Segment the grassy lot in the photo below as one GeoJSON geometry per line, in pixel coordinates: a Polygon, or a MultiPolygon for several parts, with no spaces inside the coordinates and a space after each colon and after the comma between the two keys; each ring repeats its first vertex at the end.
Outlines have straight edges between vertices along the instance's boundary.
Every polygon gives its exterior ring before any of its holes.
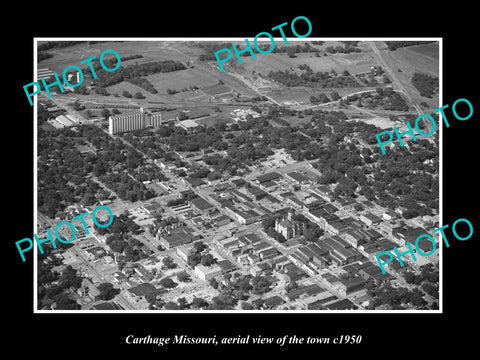
{"type": "MultiPolygon", "coordinates": [[[[116,94],[120,95],[118,99],[128,99],[122,96],[123,91],[128,91],[132,96],[136,93],[139,92],[143,94],[147,100],[159,101],[164,100],[163,98],[168,96],[167,94],[163,97],[158,94],[153,94],[131,83],[126,81],[121,81],[123,82],[110,86],[105,89],[111,94],[116,94]]],[[[115,96],[108,97],[112,100],[117,99],[115,96]]],[[[136,99],[131,98],[134,100],[136,99]]]]}
{"type": "Polygon", "coordinates": [[[205,125],[208,127],[212,126],[216,124],[224,123],[225,124],[232,123],[233,121],[229,116],[222,114],[216,114],[218,115],[209,116],[209,117],[197,120],[196,121],[198,124],[205,125]]]}
{"type": "Polygon", "coordinates": [[[432,58],[438,60],[439,58],[439,44],[437,41],[436,43],[432,43],[421,45],[408,47],[407,50],[432,58]]]}
{"type": "Polygon", "coordinates": [[[155,87],[160,94],[167,94],[167,89],[171,89],[180,90],[184,88],[190,88],[190,86],[196,86],[200,88],[215,85],[219,80],[202,71],[199,71],[193,67],[188,69],[167,73],[161,73],[147,76],[147,80],[155,87]]]}
{"type": "Polygon", "coordinates": [[[429,74],[433,76],[438,76],[439,72],[439,65],[438,56],[436,59],[432,57],[421,54],[417,51],[410,50],[410,48],[400,48],[392,52],[389,51],[390,56],[397,65],[399,66],[403,65],[404,67],[411,68],[417,71],[429,74]]]}
{"type": "MultiPolygon", "coordinates": [[[[124,57],[136,54],[142,54],[144,58],[130,60],[121,65],[134,64],[136,60],[139,63],[154,61],[171,60],[185,62],[186,58],[181,52],[171,49],[176,44],[173,42],[169,44],[164,41],[126,41],[120,42],[116,41],[114,42],[107,42],[90,45],[86,43],[81,43],[77,45],[65,48],[61,48],[51,49],[46,51],[54,56],[39,63],[39,68],[43,68],[47,67],[60,74],[66,66],[73,65],[80,65],[80,61],[95,55],[98,58],[105,50],[110,49],[114,50],[122,57],[124,57]]],[[[87,66],[87,64],[82,64],[81,67],[87,66]]],[[[108,54],[109,58],[114,55],[108,54]]]]}
{"type": "MultiPolygon", "coordinates": [[[[314,72],[319,71],[329,71],[333,69],[337,72],[343,72],[345,69],[352,73],[364,72],[369,70],[370,66],[373,64],[371,55],[367,52],[344,54],[337,53],[326,56],[322,55],[318,57],[313,53],[297,53],[295,58],[291,58],[285,53],[256,54],[255,60],[250,56],[242,58],[243,65],[238,65],[238,60],[234,57],[224,64],[230,64],[236,62],[238,66],[236,66],[240,73],[252,73],[253,71],[265,75],[272,71],[296,70],[300,64],[307,64],[314,72]]],[[[321,49],[330,46],[336,46],[341,43],[335,42],[327,42],[321,46],[313,46],[321,49]]],[[[288,42],[294,45],[296,45],[296,42],[288,42]]]]}
{"type": "Polygon", "coordinates": [[[217,84],[216,85],[210,86],[207,87],[203,89],[204,92],[212,96],[221,94],[231,92],[231,88],[225,85],[217,84]]]}

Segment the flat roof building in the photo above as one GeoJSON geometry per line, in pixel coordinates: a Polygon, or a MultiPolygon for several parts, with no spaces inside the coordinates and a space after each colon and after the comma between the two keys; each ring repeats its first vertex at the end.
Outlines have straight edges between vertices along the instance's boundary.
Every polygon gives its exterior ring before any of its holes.
{"type": "Polygon", "coordinates": [[[200,279],[205,281],[222,274],[223,270],[222,269],[219,265],[215,264],[209,267],[204,266],[200,264],[198,264],[195,268],[195,273],[200,279]]]}
{"type": "Polygon", "coordinates": [[[140,111],[131,113],[117,115],[113,115],[109,117],[109,133],[112,135],[120,133],[143,129],[149,126],[158,127],[161,125],[162,121],[161,113],[147,113],[143,111],[143,108],[140,108],[140,111]]]}

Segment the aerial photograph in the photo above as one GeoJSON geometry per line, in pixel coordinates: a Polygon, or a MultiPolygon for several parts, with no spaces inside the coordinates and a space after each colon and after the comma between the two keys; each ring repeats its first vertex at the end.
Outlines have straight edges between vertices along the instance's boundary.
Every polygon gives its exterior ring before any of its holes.
{"type": "Polygon", "coordinates": [[[36,312],[331,312],[438,312],[441,308],[441,284],[440,243],[421,236],[440,226],[440,133],[421,114],[430,114],[439,125],[438,109],[441,98],[441,39],[331,39],[291,37],[286,45],[280,37],[272,47],[268,38],[262,38],[250,52],[244,38],[106,39],[36,38],[36,81],[43,87],[31,100],[36,108],[35,169],[36,235],[42,240],[51,235],[72,241],[43,242],[35,257],[34,307],[36,312]],[[431,135],[413,137],[407,123],[420,130],[431,135]],[[394,135],[392,141],[375,135],[387,131],[394,135]]]}

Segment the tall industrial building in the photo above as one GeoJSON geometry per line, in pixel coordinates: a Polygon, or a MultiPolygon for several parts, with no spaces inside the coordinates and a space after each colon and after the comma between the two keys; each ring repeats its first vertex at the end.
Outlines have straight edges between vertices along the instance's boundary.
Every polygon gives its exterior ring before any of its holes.
{"type": "Polygon", "coordinates": [[[158,127],[161,125],[162,121],[161,113],[159,113],[161,112],[152,114],[148,113],[145,113],[145,123],[146,127],[150,126],[154,127],[158,127]]]}
{"type": "Polygon", "coordinates": [[[141,107],[139,112],[109,116],[109,133],[113,135],[119,133],[127,132],[135,130],[143,129],[150,126],[157,127],[161,126],[161,113],[157,113],[153,114],[149,113],[145,113],[141,107]]]}

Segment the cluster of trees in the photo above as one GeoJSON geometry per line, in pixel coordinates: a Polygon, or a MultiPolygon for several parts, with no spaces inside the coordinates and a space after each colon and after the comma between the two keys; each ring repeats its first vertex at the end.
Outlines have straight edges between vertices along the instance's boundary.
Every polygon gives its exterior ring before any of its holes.
{"type": "Polygon", "coordinates": [[[361,52],[361,49],[352,44],[348,42],[343,46],[343,47],[339,45],[334,47],[333,46],[329,46],[325,48],[326,52],[331,54],[340,53],[345,53],[347,54],[353,52],[361,52]]]}
{"type": "Polygon", "coordinates": [[[401,94],[396,92],[390,87],[377,87],[376,92],[357,94],[351,95],[346,97],[346,99],[341,101],[341,104],[348,105],[354,101],[357,101],[356,105],[359,107],[364,107],[370,109],[375,109],[382,108],[383,110],[404,111],[408,111],[409,107],[404,98],[401,94]]]}
{"type": "Polygon", "coordinates": [[[162,279],[159,282],[160,285],[167,289],[170,289],[175,287],[179,284],[175,282],[169,277],[167,277],[162,279]]]}
{"type": "Polygon", "coordinates": [[[100,181],[104,183],[105,185],[116,193],[120,199],[127,200],[132,202],[141,201],[147,200],[156,196],[154,190],[146,188],[146,186],[142,183],[132,179],[127,173],[106,173],[105,169],[105,174],[98,177],[100,181]]]}
{"type": "MultiPolygon", "coordinates": [[[[214,167],[217,173],[227,173],[232,176],[236,174],[237,169],[245,169],[244,165],[239,159],[230,157],[229,155],[223,156],[217,153],[210,155],[205,155],[202,159],[206,164],[214,167]]],[[[208,174],[207,177],[210,181],[213,174],[208,174]]],[[[227,147],[228,147],[228,143],[225,143],[227,147]]]]}
{"type": "Polygon", "coordinates": [[[38,153],[39,157],[38,166],[38,210],[49,217],[54,218],[57,212],[63,211],[68,205],[79,202],[87,206],[94,205],[97,201],[96,195],[101,188],[95,181],[87,178],[92,169],[92,165],[90,161],[96,157],[90,154],[82,156],[76,148],[77,143],[82,142],[70,137],[71,131],[47,132],[39,128],[38,147],[38,153]]]}
{"type": "Polygon", "coordinates": [[[113,284],[109,283],[101,283],[101,284],[97,286],[97,288],[100,292],[99,298],[104,301],[108,301],[112,299],[118,294],[120,293],[120,289],[118,289],[114,288],[113,284]]]}
{"type": "Polygon", "coordinates": [[[389,282],[385,282],[379,286],[373,279],[372,279],[367,282],[366,289],[367,287],[367,293],[371,298],[368,309],[374,309],[384,304],[391,306],[392,309],[397,310],[406,309],[408,305],[412,306],[416,309],[424,309],[427,304],[426,300],[423,298],[423,294],[418,288],[411,291],[403,287],[393,287],[389,282]]]}
{"type": "Polygon", "coordinates": [[[313,104],[324,103],[330,102],[330,100],[326,94],[322,93],[321,93],[317,95],[319,96],[314,96],[313,94],[310,98],[310,102],[313,104]]]}
{"type": "Polygon", "coordinates": [[[195,252],[191,254],[187,257],[187,262],[190,267],[193,268],[199,264],[203,265],[208,267],[216,263],[216,259],[210,254],[202,254],[202,252],[197,250],[195,250],[195,252]]]}
{"type": "Polygon", "coordinates": [[[77,275],[77,271],[70,266],[71,265],[66,266],[61,275],[57,272],[52,272],[53,264],[45,265],[43,261],[39,261],[38,266],[38,294],[37,294],[39,301],[47,298],[56,303],[57,309],[60,310],[75,310],[80,308],[76,301],[71,299],[68,295],[69,289],[71,288],[75,290],[81,287],[82,277],[77,275]],[[56,280],[58,284],[51,284],[56,280]]]}
{"type": "Polygon", "coordinates": [[[184,271],[184,272],[179,273],[177,276],[178,281],[185,282],[190,282],[191,280],[191,279],[188,273],[184,271]]]}
{"type": "Polygon", "coordinates": [[[431,283],[439,283],[439,271],[431,264],[427,264],[429,265],[424,266],[419,274],[415,274],[414,272],[408,271],[404,272],[403,276],[407,283],[411,284],[420,285],[422,282],[427,281],[431,283]]]}
{"type": "Polygon", "coordinates": [[[165,181],[168,179],[161,170],[155,165],[148,164],[146,165],[142,165],[134,170],[129,169],[128,171],[130,175],[131,175],[137,180],[141,182],[146,181],[154,181],[152,180],[161,181],[165,181]]]}
{"type": "Polygon", "coordinates": [[[177,267],[177,265],[170,256],[165,256],[162,261],[163,265],[168,269],[173,269],[177,267]]]}
{"type": "MultiPolygon", "coordinates": [[[[143,55],[139,54],[135,54],[133,55],[122,57],[121,58],[122,63],[124,61],[135,59],[143,58],[143,55]]],[[[115,61],[114,59],[113,61],[115,61]]]]}
{"type": "MultiPolygon", "coordinates": [[[[143,89],[153,94],[157,94],[158,92],[154,87],[146,78],[142,77],[134,77],[136,78],[127,79],[127,81],[142,88],[143,89]]],[[[137,97],[133,96],[137,99],[139,99],[146,98],[140,93],[135,93],[137,94],[141,94],[142,97],[137,97]]]]}
{"type": "MultiPolygon", "coordinates": [[[[135,148],[144,153],[149,157],[153,159],[159,159],[166,155],[164,151],[161,146],[160,138],[155,136],[155,132],[146,129],[142,129],[123,134],[122,136],[124,140],[125,140],[135,148]]],[[[161,132],[157,128],[157,133],[161,132]]],[[[160,171],[158,174],[160,175],[160,171]]]]}
{"type": "Polygon", "coordinates": [[[132,237],[131,235],[122,233],[115,233],[107,237],[106,242],[107,245],[111,250],[124,255],[123,261],[128,262],[135,262],[142,259],[147,256],[140,250],[143,245],[140,241],[132,237]]]}
{"type": "Polygon", "coordinates": [[[50,217],[54,217],[57,211],[62,211],[66,206],[79,201],[88,206],[94,205],[101,197],[102,188],[93,180],[88,178],[89,174],[94,175],[117,194],[122,199],[131,201],[146,200],[155,196],[155,192],[144,185],[142,181],[155,179],[164,180],[165,176],[158,168],[147,164],[139,152],[128,146],[118,139],[114,140],[97,127],[92,125],[83,125],[75,132],[69,129],[64,129],[54,132],[47,132],[39,129],[39,209],[50,217]],[[81,154],[77,149],[77,145],[83,145],[87,142],[96,148],[97,153],[81,154]],[[112,169],[117,171],[112,173],[112,169]]]}
{"type": "Polygon", "coordinates": [[[37,57],[37,61],[40,62],[46,59],[51,58],[54,56],[53,54],[45,52],[38,52],[37,57]]]}
{"type": "Polygon", "coordinates": [[[314,72],[308,67],[306,72],[299,75],[295,72],[291,72],[287,70],[283,71],[280,70],[275,72],[271,70],[266,77],[287,86],[291,87],[300,86],[312,86],[316,84],[323,88],[330,88],[361,87],[363,86],[354,78],[351,75],[337,74],[332,70],[331,72],[322,72],[320,71],[314,72]]]}
{"type": "Polygon", "coordinates": [[[51,118],[53,118],[53,117],[47,110],[47,108],[39,104],[37,114],[38,126],[40,126],[46,122],[51,118]]]}
{"type": "Polygon", "coordinates": [[[196,45],[204,50],[203,54],[199,55],[199,60],[201,61],[216,60],[214,53],[222,49],[231,47],[231,43],[229,43],[207,42],[200,42],[196,43],[196,45]]]}
{"type": "MultiPolygon", "coordinates": [[[[306,42],[303,46],[299,44],[298,45],[294,45],[292,44],[288,46],[277,47],[277,46],[273,49],[272,53],[285,53],[291,58],[295,57],[295,54],[300,53],[318,52],[318,50],[310,45],[310,44],[306,42]]],[[[260,47],[263,51],[267,51],[270,47],[270,44],[265,44],[260,46],[260,47]]]]}
{"type": "MultiPolygon", "coordinates": [[[[138,64],[131,64],[120,68],[113,72],[108,72],[103,69],[98,62],[94,62],[93,66],[98,76],[94,83],[99,87],[103,88],[117,84],[123,81],[128,81],[156,95],[157,91],[153,86],[145,77],[152,74],[170,72],[182,70],[187,68],[182,63],[171,60],[164,60],[166,61],[161,61],[138,64]]],[[[114,59],[104,59],[105,66],[108,68],[113,68],[116,63],[116,58],[114,59]]]]}
{"type": "Polygon", "coordinates": [[[55,48],[63,48],[73,46],[81,43],[85,43],[87,41],[48,41],[46,42],[38,45],[38,52],[48,50],[55,48]]]}
{"type": "Polygon", "coordinates": [[[211,281],[211,285],[220,291],[220,294],[212,299],[212,303],[206,308],[211,310],[232,309],[237,305],[239,301],[247,301],[251,295],[258,295],[266,293],[272,289],[272,285],[275,283],[275,279],[271,276],[262,276],[242,275],[235,273],[234,275],[230,274],[225,274],[226,285],[220,284],[216,281],[211,281]]]}
{"type": "Polygon", "coordinates": [[[429,264],[424,266],[419,274],[409,271],[404,272],[403,276],[405,280],[408,284],[421,285],[421,289],[430,295],[437,299],[439,298],[439,287],[438,289],[439,281],[439,274],[438,265],[436,268],[433,264],[429,264]]]}
{"type": "Polygon", "coordinates": [[[135,223],[131,217],[129,216],[127,210],[125,212],[114,218],[111,225],[106,228],[100,228],[95,225],[95,230],[101,235],[105,235],[109,234],[106,238],[106,243],[111,250],[124,255],[122,260],[126,262],[137,261],[146,257],[145,253],[140,249],[144,246],[142,242],[132,236],[133,235],[141,234],[142,230],[139,225],[135,223]]]}
{"type": "Polygon", "coordinates": [[[221,129],[225,127],[218,127],[214,126],[210,127],[204,127],[200,126],[190,131],[187,131],[180,127],[170,124],[168,125],[162,125],[158,130],[157,134],[162,137],[162,141],[167,143],[171,150],[179,152],[193,152],[211,147],[217,146],[216,143],[220,143],[223,139],[221,129]]]}
{"type": "Polygon", "coordinates": [[[172,89],[168,88],[167,90],[167,94],[172,95],[173,95],[180,92],[180,91],[184,92],[189,91],[193,91],[199,89],[197,86],[193,85],[188,88],[186,87],[180,90],[172,89]]]}
{"type": "Polygon", "coordinates": [[[438,77],[434,77],[427,74],[419,73],[415,72],[411,80],[412,85],[419,91],[420,95],[429,98],[433,96],[438,89],[439,85],[439,81],[438,77]]]}
{"type": "Polygon", "coordinates": [[[157,299],[157,295],[155,293],[146,295],[146,298],[149,304],[149,309],[157,309],[174,310],[197,309],[205,309],[210,305],[205,299],[198,297],[193,298],[192,302],[188,303],[188,301],[183,297],[178,298],[176,302],[172,301],[165,302],[163,299],[157,299]]]}
{"type": "Polygon", "coordinates": [[[438,284],[434,284],[427,281],[422,283],[421,288],[424,291],[428,294],[436,299],[439,299],[439,286],[438,284]]]}
{"type": "MultiPolygon", "coordinates": [[[[375,126],[359,122],[347,122],[341,121],[334,117],[330,117],[327,122],[331,127],[331,134],[327,134],[329,141],[311,150],[317,160],[313,165],[323,173],[318,182],[326,185],[331,184],[337,184],[334,193],[338,195],[349,195],[355,197],[357,193],[364,196],[369,200],[374,201],[393,210],[398,206],[404,206],[409,210],[405,216],[409,217],[428,214],[434,209],[438,208],[438,181],[435,176],[438,172],[438,151],[435,145],[423,139],[411,144],[411,149],[402,148],[389,153],[388,159],[380,156],[380,151],[378,147],[361,149],[355,143],[357,137],[371,144],[375,143],[375,134],[382,130],[375,126]],[[343,141],[345,136],[349,137],[354,141],[348,144],[343,141]],[[423,161],[433,159],[434,164],[424,164],[423,161]],[[369,174],[373,175],[373,179],[367,178],[369,174]]],[[[319,124],[323,123],[322,117],[315,115],[311,119],[315,126],[307,125],[302,131],[311,137],[310,142],[316,141],[322,135],[319,124]]]]}
{"type": "Polygon", "coordinates": [[[389,50],[392,51],[393,51],[399,48],[411,46],[416,45],[420,45],[434,42],[436,41],[385,41],[386,45],[387,45],[389,50]]]}

